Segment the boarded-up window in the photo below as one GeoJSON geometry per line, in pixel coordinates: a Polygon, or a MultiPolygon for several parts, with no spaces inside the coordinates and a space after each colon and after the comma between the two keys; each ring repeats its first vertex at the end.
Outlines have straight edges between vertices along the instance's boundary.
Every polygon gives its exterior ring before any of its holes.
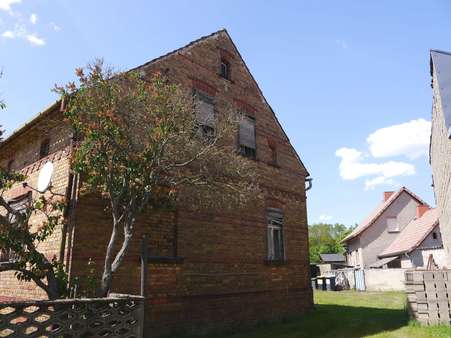
{"type": "Polygon", "coordinates": [[[387,228],[388,232],[399,232],[399,226],[396,217],[390,217],[388,218],[387,219],[387,228]]]}
{"type": "Polygon", "coordinates": [[[239,131],[239,140],[240,152],[245,156],[252,158],[256,158],[256,150],[255,119],[249,116],[244,116],[240,122],[239,131]]]}
{"type": "Polygon", "coordinates": [[[280,261],[285,259],[284,239],[283,230],[283,215],[281,210],[277,209],[267,209],[267,233],[268,255],[268,260],[273,261],[280,261]]]}
{"type": "Polygon", "coordinates": [[[196,101],[196,118],[199,128],[204,136],[214,136],[215,130],[215,107],[213,98],[198,90],[195,90],[194,93],[196,101]]]}

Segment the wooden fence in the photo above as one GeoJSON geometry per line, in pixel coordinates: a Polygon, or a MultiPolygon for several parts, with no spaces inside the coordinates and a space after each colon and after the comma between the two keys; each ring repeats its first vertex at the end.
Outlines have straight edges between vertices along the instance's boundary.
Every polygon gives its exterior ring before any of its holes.
{"type": "Polygon", "coordinates": [[[411,317],[423,324],[428,325],[442,324],[451,325],[450,309],[451,287],[451,271],[441,270],[434,271],[406,271],[405,276],[405,280],[409,313],[411,317]]]}
{"type": "Polygon", "coordinates": [[[144,312],[144,298],[140,296],[115,295],[108,298],[82,299],[69,299],[50,301],[32,301],[0,303],[0,337],[62,337],[66,338],[85,337],[143,338],[144,312]]]}

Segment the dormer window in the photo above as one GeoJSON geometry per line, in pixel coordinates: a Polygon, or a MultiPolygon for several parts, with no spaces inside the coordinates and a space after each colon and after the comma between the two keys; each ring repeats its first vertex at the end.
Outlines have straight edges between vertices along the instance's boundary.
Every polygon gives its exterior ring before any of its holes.
{"type": "Polygon", "coordinates": [[[220,76],[226,79],[230,80],[230,63],[223,59],[221,59],[220,68],[220,76]]]}
{"type": "Polygon", "coordinates": [[[41,159],[49,155],[50,141],[50,139],[46,138],[48,139],[44,139],[41,143],[40,148],[39,158],[41,159]]]}

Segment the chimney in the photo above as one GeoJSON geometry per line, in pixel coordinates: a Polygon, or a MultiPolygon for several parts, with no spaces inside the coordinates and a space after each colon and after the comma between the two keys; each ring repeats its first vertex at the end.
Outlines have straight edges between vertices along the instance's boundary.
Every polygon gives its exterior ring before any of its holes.
{"type": "Polygon", "coordinates": [[[429,210],[430,210],[430,207],[427,205],[421,204],[423,205],[417,205],[416,214],[416,219],[417,219],[421,218],[424,214],[425,213],[429,210]]]}
{"type": "Polygon", "coordinates": [[[383,201],[385,202],[390,198],[393,193],[394,195],[394,191],[387,191],[383,193],[383,201]]]}

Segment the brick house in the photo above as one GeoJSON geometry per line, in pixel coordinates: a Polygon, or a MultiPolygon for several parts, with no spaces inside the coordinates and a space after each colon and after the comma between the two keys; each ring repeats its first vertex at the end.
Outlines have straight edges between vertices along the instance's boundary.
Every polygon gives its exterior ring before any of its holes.
{"type": "Polygon", "coordinates": [[[445,251],[447,267],[451,267],[451,171],[451,83],[451,53],[436,50],[432,50],[430,54],[430,68],[432,80],[433,97],[432,120],[432,130],[430,148],[430,161],[433,177],[433,184],[441,230],[443,235],[443,243],[445,251]]]}
{"type": "MultiPolygon", "coordinates": [[[[174,210],[144,215],[138,220],[133,243],[124,263],[114,278],[113,291],[138,294],[139,290],[139,239],[143,233],[149,234],[151,260],[149,271],[147,325],[153,334],[167,333],[176,328],[196,332],[245,324],[306,311],[312,307],[312,293],[310,285],[305,181],[309,175],[226,30],[221,30],[136,68],[144,76],[149,76],[154,71],[162,71],[174,82],[189,90],[199,92],[206,113],[217,113],[231,105],[246,114],[247,118],[243,120],[237,140],[242,155],[257,163],[261,185],[265,196],[264,206],[239,211],[215,212],[190,212],[179,206],[174,210]]],[[[64,194],[70,199],[67,215],[67,224],[56,231],[43,249],[49,257],[55,255],[65,263],[71,278],[82,275],[86,270],[89,257],[101,267],[111,228],[111,220],[104,210],[104,201],[96,196],[77,194],[79,184],[70,171],[70,158],[72,146],[72,133],[62,124],[59,104],[55,103],[14,133],[0,145],[0,165],[26,173],[30,186],[35,186],[39,168],[48,161],[52,161],[56,169],[52,179],[53,191],[64,194]]],[[[44,295],[32,285],[20,283],[10,273],[0,273],[0,297],[36,298],[44,295]]],[[[8,191],[8,197],[18,203],[32,192],[19,185],[8,191]]]]}

